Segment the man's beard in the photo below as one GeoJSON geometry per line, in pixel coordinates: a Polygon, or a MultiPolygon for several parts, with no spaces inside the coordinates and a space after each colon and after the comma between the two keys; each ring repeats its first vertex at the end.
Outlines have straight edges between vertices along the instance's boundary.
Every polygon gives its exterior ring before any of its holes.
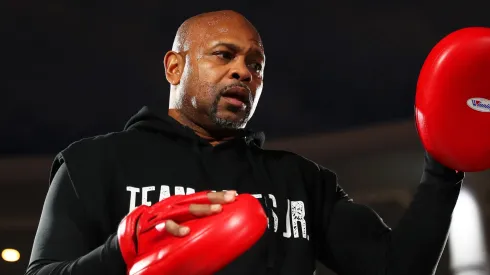
{"type": "MultiPolygon", "coordinates": [[[[223,118],[218,117],[218,114],[217,116],[219,102],[221,99],[221,94],[218,94],[213,103],[210,110],[209,115],[212,122],[217,126],[223,129],[235,130],[243,128],[244,125],[248,122],[251,110],[251,104],[247,104],[246,107],[244,117],[237,121],[228,120],[223,118]]],[[[239,108],[229,107],[230,108],[234,108],[233,110],[229,110],[235,112],[239,112],[239,108]]]]}

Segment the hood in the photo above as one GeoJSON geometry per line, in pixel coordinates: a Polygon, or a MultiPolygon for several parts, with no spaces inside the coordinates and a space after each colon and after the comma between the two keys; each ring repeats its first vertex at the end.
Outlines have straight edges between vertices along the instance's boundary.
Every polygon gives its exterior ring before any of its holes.
{"type": "MultiPolygon", "coordinates": [[[[171,117],[166,112],[167,110],[162,111],[162,110],[145,106],[137,113],[129,119],[124,128],[124,130],[129,130],[133,129],[164,134],[165,136],[176,137],[184,141],[197,142],[206,142],[193,132],[193,130],[181,124],[171,117]]],[[[237,138],[243,138],[248,145],[254,145],[260,148],[262,148],[265,141],[265,134],[262,132],[255,132],[249,129],[242,129],[237,134],[237,138]]]]}

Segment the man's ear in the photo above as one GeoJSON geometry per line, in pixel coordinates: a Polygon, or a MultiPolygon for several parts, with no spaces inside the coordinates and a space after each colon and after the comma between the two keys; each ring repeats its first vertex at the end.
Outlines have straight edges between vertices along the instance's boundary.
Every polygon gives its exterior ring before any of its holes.
{"type": "Polygon", "coordinates": [[[164,62],[166,78],[168,82],[172,85],[176,85],[179,84],[181,79],[184,67],[185,60],[183,56],[182,55],[178,53],[173,51],[168,51],[170,52],[167,52],[164,58],[164,62]]]}

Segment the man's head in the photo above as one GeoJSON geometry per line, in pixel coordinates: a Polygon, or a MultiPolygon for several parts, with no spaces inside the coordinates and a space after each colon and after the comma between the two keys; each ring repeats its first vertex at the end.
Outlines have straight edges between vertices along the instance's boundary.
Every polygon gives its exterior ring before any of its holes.
{"type": "Polygon", "coordinates": [[[187,20],[181,25],[177,32],[172,50],[167,53],[164,61],[167,79],[171,85],[171,90],[169,108],[178,111],[180,115],[200,127],[209,131],[229,130],[243,128],[252,116],[259,100],[263,85],[263,73],[265,62],[264,50],[260,36],[251,23],[241,15],[233,11],[219,11],[197,15],[187,20]]]}

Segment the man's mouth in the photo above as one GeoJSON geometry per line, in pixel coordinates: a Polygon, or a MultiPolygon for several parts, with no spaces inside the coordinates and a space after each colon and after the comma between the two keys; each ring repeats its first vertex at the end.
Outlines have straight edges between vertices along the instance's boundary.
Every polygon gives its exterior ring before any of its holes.
{"type": "Polygon", "coordinates": [[[243,109],[245,109],[248,105],[246,103],[239,99],[232,97],[223,96],[222,98],[226,101],[231,105],[238,108],[243,109]]]}
{"type": "Polygon", "coordinates": [[[243,87],[239,86],[234,86],[234,87],[227,89],[222,95],[223,98],[229,103],[237,107],[245,108],[251,104],[250,94],[249,90],[243,87]]]}

